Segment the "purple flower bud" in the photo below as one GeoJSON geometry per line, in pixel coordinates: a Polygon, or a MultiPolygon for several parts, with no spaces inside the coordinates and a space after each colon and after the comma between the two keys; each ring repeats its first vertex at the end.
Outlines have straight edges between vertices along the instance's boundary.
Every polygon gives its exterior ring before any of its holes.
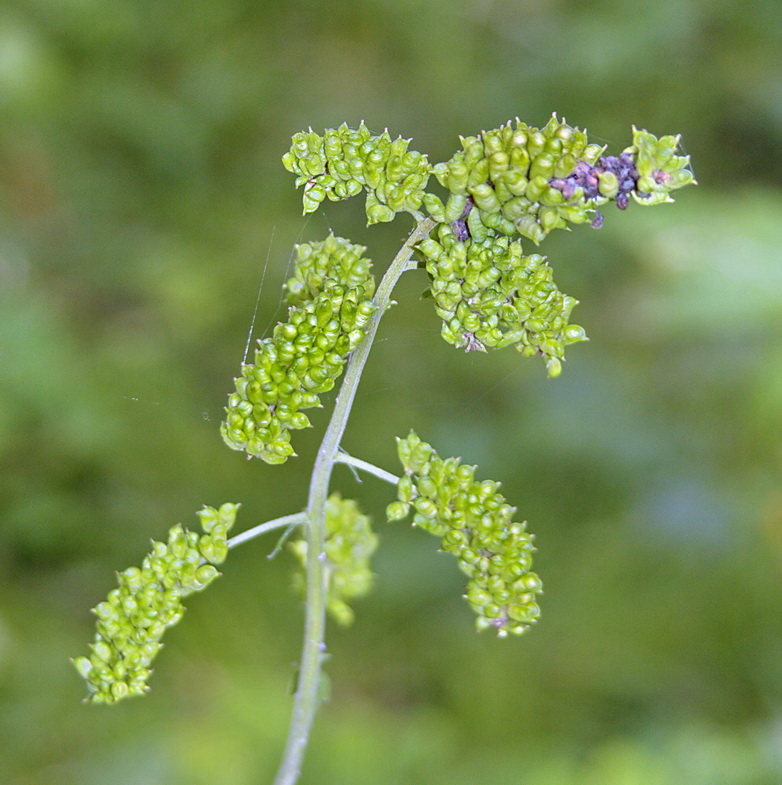
{"type": "Polygon", "coordinates": [[[465,242],[470,239],[470,235],[467,224],[466,219],[459,219],[450,224],[456,238],[461,242],[465,242]]]}

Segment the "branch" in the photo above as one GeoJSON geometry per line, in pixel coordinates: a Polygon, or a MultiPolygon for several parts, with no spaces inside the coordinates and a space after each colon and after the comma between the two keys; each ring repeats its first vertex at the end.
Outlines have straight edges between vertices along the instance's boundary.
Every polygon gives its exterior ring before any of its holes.
{"type": "Polygon", "coordinates": [[[231,538],[227,541],[226,545],[230,549],[265,533],[277,529],[287,526],[293,526],[299,524],[306,524],[308,519],[305,512],[301,512],[281,517],[262,523],[231,538]]]}
{"type": "Polygon", "coordinates": [[[335,457],[335,461],[360,469],[381,479],[393,485],[397,485],[399,481],[399,477],[381,468],[361,459],[353,457],[341,450],[335,457]]]}

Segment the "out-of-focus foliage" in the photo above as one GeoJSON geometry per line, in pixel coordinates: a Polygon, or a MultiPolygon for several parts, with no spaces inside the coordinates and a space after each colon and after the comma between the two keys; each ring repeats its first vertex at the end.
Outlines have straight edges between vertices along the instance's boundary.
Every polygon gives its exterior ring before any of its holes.
{"type": "MultiPolygon", "coordinates": [[[[364,597],[372,591],[374,576],[370,568],[370,560],[378,545],[378,536],[372,531],[369,517],[362,514],[355,501],[341,498],[336,492],[327,499],[325,518],[325,551],[327,562],[327,609],[334,621],[343,626],[350,626],[356,617],[353,609],[346,601],[364,597]]],[[[303,598],[306,593],[306,570],[308,546],[307,539],[303,536],[288,545],[299,561],[300,569],[294,574],[294,581],[303,598]]]]}
{"type": "Polygon", "coordinates": [[[370,477],[359,487],[345,469],[336,470],[334,489],[358,498],[380,535],[375,593],[355,605],[356,621],[349,631],[330,630],[332,699],[322,710],[301,783],[512,783],[516,785],[771,785],[782,780],[782,253],[781,5],[775,0],[730,4],[714,0],[619,2],[532,1],[207,3],[9,0],[0,9],[0,770],[11,785],[259,783],[272,778],[285,732],[302,613],[290,586],[291,557],[265,560],[275,541],[241,546],[210,593],[195,598],[157,663],[153,694],[110,710],[79,704],[83,688],[68,659],[91,635],[90,609],[114,583],[113,571],[138,562],[154,539],[202,505],[241,500],[244,526],[303,508],[313,452],[328,412],[318,412],[284,468],[246,461],[223,446],[218,427],[263,282],[254,335],[270,335],[294,242],[323,239],[330,229],[368,247],[379,273],[407,229],[399,223],[368,228],[361,202],[330,203],[308,218],[280,160],[296,130],[360,123],[407,138],[433,162],[449,159],[465,136],[515,117],[540,127],[555,110],[618,154],[631,123],[659,135],[681,133],[700,185],[657,210],[606,211],[605,227],[551,235],[540,250],[557,260],[558,284],[581,301],[578,317],[592,340],[568,357],[567,374],[552,382],[515,356],[450,353],[439,338],[439,319],[418,299],[427,282],[413,273],[403,278],[362,386],[344,446],[352,453],[393,469],[395,436],[412,428],[499,481],[537,534],[536,566],[546,586],[536,633],[511,642],[475,635],[452,563],[400,524],[380,523],[394,490],[370,477]]]}

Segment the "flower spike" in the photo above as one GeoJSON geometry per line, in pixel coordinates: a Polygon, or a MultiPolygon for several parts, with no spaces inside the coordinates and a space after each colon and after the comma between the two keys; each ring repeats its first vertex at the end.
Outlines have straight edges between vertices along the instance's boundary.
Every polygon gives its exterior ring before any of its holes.
{"type": "Polygon", "coordinates": [[[387,507],[388,520],[400,520],[413,511],[413,524],[440,538],[442,549],[456,555],[460,569],[469,577],[465,597],[477,615],[476,626],[478,630],[495,629],[499,637],[523,634],[538,618],[541,612],[535,598],[542,590],[542,582],[532,571],[533,536],[526,531],[526,523],[512,521],[515,510],[498,491],[500,484],[490,480],[474,480],[475,467],[461,464],[457,458],[441,459],[430,445],[411,432],[407,439],[397,439],[399,457],[405,472],[398,484],[398,500],[387,507]]]}
{"type": "Polygon", "coordinates": [[[324,199],[343,200],[366,190],[366,211],[368,224],[391,221],[399,211],[411,212],[420,209],[431,168],[425,155],[407,149],[410,140],[399,138],[392,140],[387,130],[378,135],[371,133],[362,122],[357,130],[344,124],[336,129],[326,129],[323,136],[311,130],[294,135],[291,148],[281,159],[285,168],[297,175],[296,187],[304,186],[304,215],[317,210],[324,199]]]}
{"type": "Polygon", "coordinates": [[[588,142],[587,134],[553,115],[541,130],[517,121],[472,137],[460,137],[462,148],[448,161],[435,165],[432,170],[441,185],[450,192],[446,204],[433,194],[424,196],[424,205],[437,221],[449,223],[467,217],[464,200],[469,200],[475,213],[464,228],[465,236],[482,241],[488,234],[521,235],[538,244],[555,228],[569,228],[570,224],[590,223],[598,228],[603,222],[598,208],[612,200],[621,209],[626,208],[630,194],[640,204],[650,205],[670,201],[669,192],[694,181],[687,156],[676,156],[680,137],[665,136],[658,139],[650,133],[633,128],[633,144],[619,156],[604,156],[605,148],[588,142]]]}
{"type": "Polygon", "coordinates": [[[520,240],[494,235],[481,242],[457,237],[451,225],[441,223],[437,230],[437,240],[430,237],[419,245],[431,280],[431,291],[437,314],[443,320],[441,334],[446,341],[467,351],[513,346],[524,356],[543,355],[550,377],[559,375],[566,345],[587,340],[583,328],[569,322],[571,312],[578,300],[560,292],[553,281],[551,268],[547,265],[545,257],[535,254],[523,256],[520,240]]]}
{"type": "Polygon", "coordinates": [[[294,275],[286,284],[289,309],[288,321],[278,323],[271,337],[259,340],[253,363],[243,365],[241,376],[235,379],[235,391],[229,397],[221,433],[227,445],[271,464],[282,464],[295,453],[290,441],[292,430],[310,427],[309,419],[302,410],[320,405],[319,394],[332,389],[343,370],[348,357],[363,339],[366,327],[375,309],[372,300],[375,288],[370,261],[362,256],[365,248],[331,234],[325,241],[298,245],[294,275]]]}
{"type": "MultiPolygon", "coordinates": [[[[338,493],[332,493],[327,500],[325,525],[326,529],[325,556],[327,563],[328,596],[327,609],[333,618],[342,626],[349,626],[354,621],[354,613],[347,601],[365,596],[370,592],[375,577],[370,568],[370,559],[377,547],[378,539],[371,529],[369,517],[360,513],[357,503],[349,499],[342,499],[338,493]]],[[[303,538],[288,545],[300,563],[302,568],[306,567],[307,543],[303,538]]],[[[295,573],[294,584],[304,594],[306,578],[303,568],[295,573]]]]}
{"type": "Polygon", "coordinates": [[[198,514],[204,534],[192,532],[178,524],[170,529],[167,543],[153,541],[151,551],[144,559],[141,568],[132,567],[118,574],[118,587],[110,592],[107,599],[92,610],[97,617],[95,640],[91,646],[91,655],[74,658],[73,665],[88,684],[87,702],[112,704],[124,698],[143,694],[148,691],[147,680],[152,673],[150,666],[162,645],[161,640],[165,630],[179,622],[185,610],[182,600],[192,593],[203,590],[220,574],[216,568],[227,556],[227,534],[233,525],[239,504],[225,503],[219,509],[204,507],[198,514]]]}

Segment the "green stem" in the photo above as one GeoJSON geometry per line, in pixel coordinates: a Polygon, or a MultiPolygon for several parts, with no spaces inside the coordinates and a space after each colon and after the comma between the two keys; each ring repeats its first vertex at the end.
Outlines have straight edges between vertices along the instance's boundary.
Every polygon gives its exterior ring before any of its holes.
{"type": "MultiPolygon", "coordinates": [[[[336,461],[366,472],[394,485],[399,483],[400,478],[385,470],[359,458],[355,458],[341,450],[335,457],[336,461]]],[[[360,478],[355,478],[360,481],[360,478]]]]}
{"type": "Polygon", "coordinates": [[[382,317],[390,304],[392,291],[402,273],[411,268],[410,261],[414,246],[428,235],[434,227],[435,222],[432,218],[419,221],[385,273],[374,298],[376,309],[367,327],[367,333],[351,357],[327,428],[316,458],[311,480],[307,514],[310,524],[307,530],[307,579],[304,639],[297,687],[287,743],[274,785],[294,785],[298,778],[318,702],[318,689],[325,648],[325,613],[327,597],[327,573],[324,547],[325,539],[325,511],[332,468],[337,459],[341,439],[345,430],[360,378],[382,317]]]}
{"type": "Polygon", "coordinates": [[[244,531],[227,540],[226,546],[230,549],[267,532],[287,526],[293,526],[297,524],[306,524],[308,520],[306,513],[300,512],[267,521],[252,528],[244,531]]]}

